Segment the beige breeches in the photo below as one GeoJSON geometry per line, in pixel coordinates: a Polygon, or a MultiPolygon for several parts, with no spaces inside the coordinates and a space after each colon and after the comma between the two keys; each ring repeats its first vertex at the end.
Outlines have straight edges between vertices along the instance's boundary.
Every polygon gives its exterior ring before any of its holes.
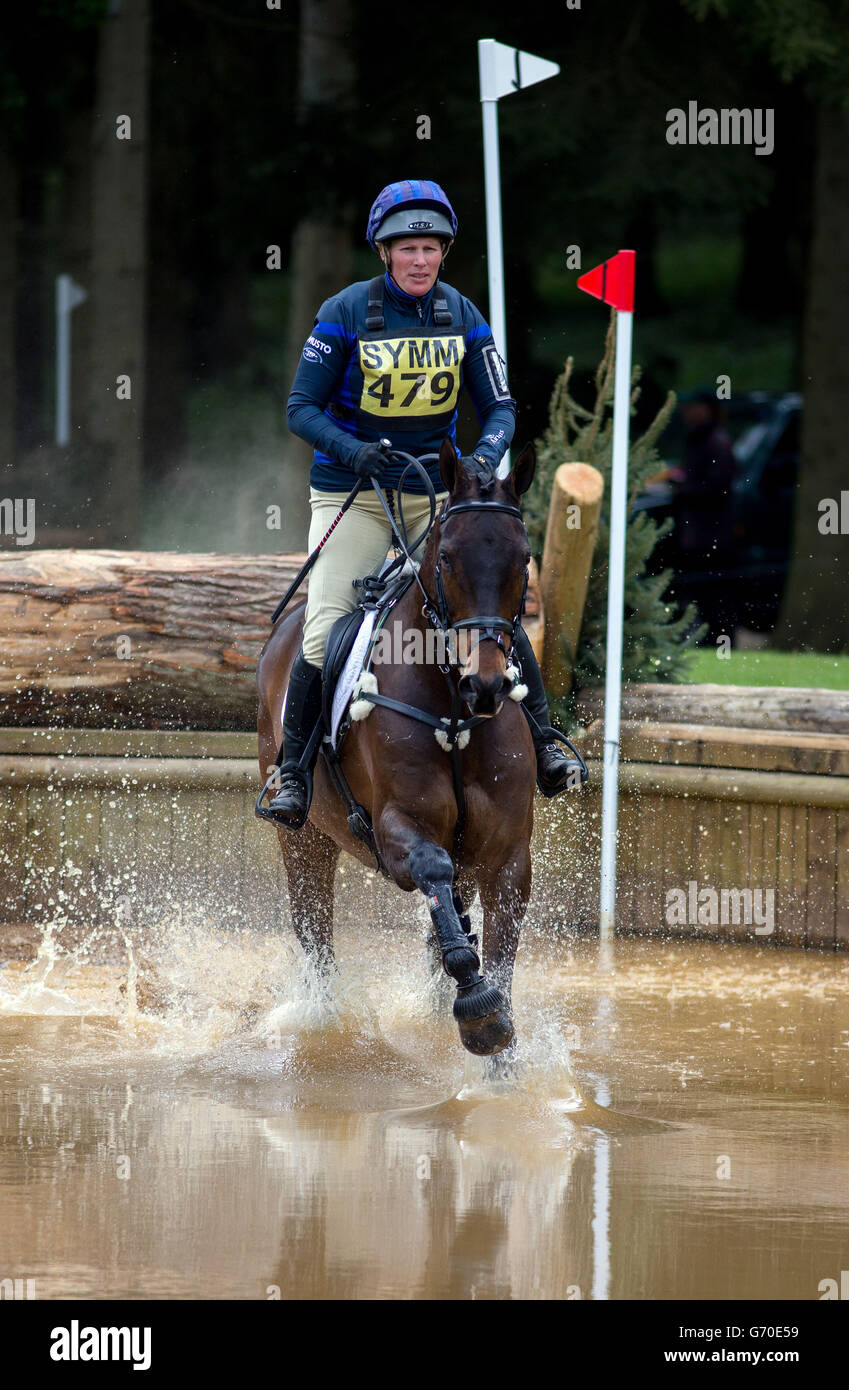
{"type": "MultiPolygon", "coordinates": [[[[377,569],[386,556],[392,538],[389,524],[375,493],[370,489],[359,494],[326,543],[309,575],[303,646],[304,659],[314,665],[321,667],[328,634],[334,622],[341,616],[354,611],[362,592],[354,588],[353,581],[377,569]]],[[[337,492],[325,492],[310,488],[311,518],[308,545],[310,553],[326,533],[344,500],[344,495],[337,492]]],[[[429,517],[428,497],[405,492],[401,498],[409,539],[413,541],[429,517]]],[[[448,494],[437,493],[437,509],[448,494]]],[[[421,558],[421,547],[416,558],[421,558]]]]}

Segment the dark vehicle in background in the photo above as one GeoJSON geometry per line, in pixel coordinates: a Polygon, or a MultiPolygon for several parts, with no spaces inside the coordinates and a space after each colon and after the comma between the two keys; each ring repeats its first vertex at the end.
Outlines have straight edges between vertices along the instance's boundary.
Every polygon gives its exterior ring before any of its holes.
{"type": "Polygon", "coordinates": [[[801,396],[797,393],[773,394],[754,392],[722,402],[725,429],[730,437],[737,466],[730,497],[732,549],[719,566],[695,569],[680,542],[680,529],[675,525],[679,506],[676,486],[666,475],[666,469],[682,469],[685,455],[684,408],[696,393],[682,393],[673,419],[657,445],[665,464],[664,472],[634,503],[633,512],[645,512],[658,522],[672,517],[673,529],[658,544],[648,567],[653,574],[668,568],[675,572],[668,596],[682,605],[691,600],[715,613],[718,599],[729,618],[727,626],[769,632],[776,622],[787,579],[800,448],[801,396]]]}

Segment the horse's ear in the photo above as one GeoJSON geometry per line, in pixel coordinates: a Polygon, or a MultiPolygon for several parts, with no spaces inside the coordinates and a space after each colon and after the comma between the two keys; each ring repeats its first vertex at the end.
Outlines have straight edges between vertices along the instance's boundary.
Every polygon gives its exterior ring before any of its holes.
{"type": "Polygon", "coordinates": [[[450,439],[446,436],[442,443],[439,458],[440,473],[446,489],[449,493],[453,492],[456,480],[458,459],[459,455],[450,439]]]}
{"type": "Polygon", "coordinates": [[[533,442],[529,442],[521,452],[508,477],[508,481],[514,489],[519,498],[528,490],[534,477],[536,466],[536,457],[533,442]]]}

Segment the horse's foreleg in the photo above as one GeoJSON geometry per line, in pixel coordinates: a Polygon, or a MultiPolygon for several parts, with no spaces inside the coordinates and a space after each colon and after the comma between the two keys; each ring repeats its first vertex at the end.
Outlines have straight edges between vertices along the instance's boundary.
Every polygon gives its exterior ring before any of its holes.
{"type": "MultiPolygon", "coordinates": [[[[432,923],[428,927],[426,942],[428,967],[430,976],[433,1010],[439,1018],[450,1017],[453,1003],[450,978],[443,969],[442,955],[434,927],[432,923]]],[[[467,935],[472,937],[471,945],[476,946],[477,938],[472,935],[468,911],[474,900],[477,890],[473,879],[468,877],[463,881],[454,881],[453,903],[464,931],[467,935]]]]}
{"type": "MultiPolygon", "coordinates": [[[[484,915],[483,932],[483,957],[488,975],[501,991],[512,1011],[511,993],[513,972],[521,928],[530,894],[531,876],[530,853],[527,845],[495,873],[489,873],[478,882],[484,915]]],[[[489,1063],[488,1078],[493,1081],[503,1081],[514,1074],[515,1059],[515,1037],[512,1046],[489,1063]]]]}
{"type": "Polygon", "coordinates": [[[340,849],[308,820],[296,835],[282,828],[278,832],[287,874],[293,931],[302,949],[321,974],[326,975],[335,967],[333,943],[333,891],[335,870],[340,849]]]}
{"type": "Polygon", "coordinates": [[[425,835],[412,821],[402,815],[383,812],[380,824],[380,841],[384,862],[402,886],[409,879],[425,895],[445,971],[454,979],[457,989],[453,1010],[464,1048],[480,1056],[500,1052],[512,1039],[513,1027],[505,1001],[499,990],[487,984],[480,974],[480,958],[462,927],[454,904],[453,863],[447,851],[425,835]]]}
{"type": "Polygon", "coordinates": [[[521,927],[529,900],[531,884],[531,860],[529,847],[526,843],[508,863],[479,880],[479,892],[484,913],[483,934],[483,958],[494,982],[510,1004],[512,980],[521,927]]]}

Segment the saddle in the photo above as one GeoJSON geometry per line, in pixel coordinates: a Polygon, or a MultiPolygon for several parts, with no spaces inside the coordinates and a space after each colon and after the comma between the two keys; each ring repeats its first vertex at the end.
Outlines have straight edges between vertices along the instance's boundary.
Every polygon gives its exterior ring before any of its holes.
{"type": "Polygon", "coordinates": [[[413,575],[409,565],[398,566],[397,559],[387,559],[379,572],[354,583],[362,589],[363,597],[354,611],[337,619],[328,636],[322,668],[322,719],[326,735],[334,735],[334,702],[340,682],[344,681],[352,690],[360,671],[347,668],[363,624],[369,615],[373,615],[372,632],[376,631],[381,619],[405,592],[413,581],[413,575]]]}

